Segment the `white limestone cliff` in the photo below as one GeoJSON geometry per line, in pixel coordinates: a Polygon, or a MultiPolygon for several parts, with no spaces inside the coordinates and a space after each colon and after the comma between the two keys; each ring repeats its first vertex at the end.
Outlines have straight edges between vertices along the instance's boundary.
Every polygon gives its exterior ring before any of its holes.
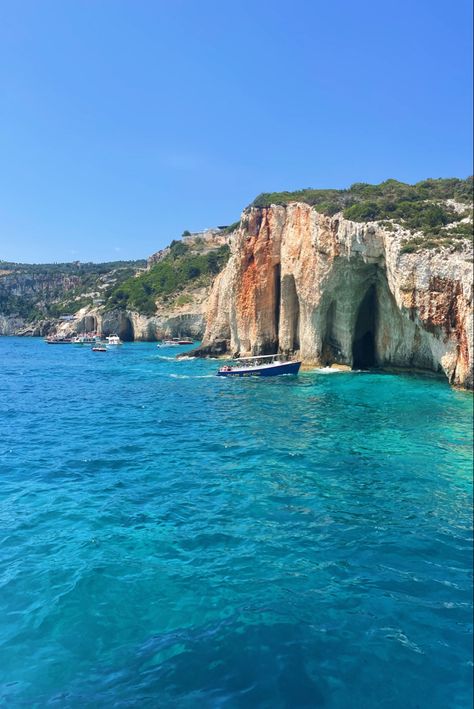
{"type": "Polygon", "coordinates": [[[465,387],[473,387],[472,246],[466,240],[459,251],[448,248],[402,253],[402,244],[410,235],[398,226],[385,227],[376,222],[358,223],[343,219],[342,215],[324,216],[307,204],[291,203],[286,206],[251,208],[243,213],[240,229],[233,239],[231,258],[215,282],[209,298],[206,332],[198,354],[260,354],[281,351],[300,356],[305,363],[318,365],[343,364],[354,367],[374,365],[384,367],[417,368],[445,373],[451,383],[465,387]]]}

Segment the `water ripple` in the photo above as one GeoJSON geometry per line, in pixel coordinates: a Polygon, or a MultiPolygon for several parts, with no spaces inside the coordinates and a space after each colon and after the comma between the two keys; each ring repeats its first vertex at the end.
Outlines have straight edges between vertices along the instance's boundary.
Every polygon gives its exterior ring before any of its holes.
{"type": "Polygon", "coordinates": [[[467,707],[472,700],[472,517],[472,398],[437,379],[376,373],[304,372],[297,378],[231,381],[214,377],[216,362],[174,359],[174,351],[158,353],[152,344],[127,345],[100,360],[84,348],[49,348],[39,341],[0,337],[0,473],[0,702],[6,706],[115,707],[364,707],[467,707]]]}

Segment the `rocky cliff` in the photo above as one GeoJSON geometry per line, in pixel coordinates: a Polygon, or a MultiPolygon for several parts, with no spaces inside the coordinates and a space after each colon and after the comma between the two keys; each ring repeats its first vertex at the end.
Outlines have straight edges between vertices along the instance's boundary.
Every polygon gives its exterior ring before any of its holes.
{"type": "Polygon", "coordinates": [[[358,368],[372,366],[421,369],[445,373],[451,383],[465,387],[473,387],[472,245],[466,238],[452,245],[447,238],[438,242],[436,248],[425,248],[417,235],[390,221],[357,222],[344,218],[342,212],[329,216],[317,212],[310,204],[292,202],[288,204],[249,208],[243,213],[239,230],[233,240],[230,260],[216,280],[209,299],[206,333],[198,355],[231,353],[235,355],[260,354],[282,351],[302,358],[305,363],[324,366],[336,363],[358,368]]]}
{"type": "Polygon", "coordinates": [[[52,326],[52,319],[48,318],[45,308],[46,304],[53,302],[63,294],[74,290],[80,283],[79,277],[73,274],[57,272],[53,273],[41,269],[35,272],[29,267],[23,270],[19,264],[16,269],[13,264],[9,264],[9,268],[0,268],[0,335],[40,335],[47,334],[52,326]]]}
{"type": "Polygon", "coordinates": [[[116,333],[124,342],[135,341],[156,341],[166,337],[185,336],[200,339],[204,333],[207,302],[210,286],[193,289],[184,303],[180,304],[179,300],[163,304],[158,302],[155,315],[144,315],[133,309],[105,309],[101,306],[97,307],[88,306],[77,312],[72,320],[65,322],[56,322],[54,328],[55,334],[68,335],[79,333],[96,331],[106,336],[116,333]]]}
{"type": "Polygon", "coordinates": [[[188,232],[184,237],[149,257],[148,261],[116,262],[101,264],[20,264],[0,262],[0,335],[31,335],[42,336],[55,333],[65,335],[97,330],[104,334],[117,333],[124,341],[141,340],[153,341],[164,337],[187,336],[200,339],[204,331],[208,295],[214,278],[228,259],[230,234],[225,227],[192,234],[188,232]]]}
{"type": "Polygon", "coordinates": [[[76,313],[86,306],[92,308],[105,301],[107,291],[121,283],[137,271],[145,267],[145,260],[126,262],[112,262],[100,264],[73,262],[60,264],[28,264],[0,262],[0,335],[27,335],[40,336],[54,332],[61,323],[63,318],[73,318],[76,313]]]}

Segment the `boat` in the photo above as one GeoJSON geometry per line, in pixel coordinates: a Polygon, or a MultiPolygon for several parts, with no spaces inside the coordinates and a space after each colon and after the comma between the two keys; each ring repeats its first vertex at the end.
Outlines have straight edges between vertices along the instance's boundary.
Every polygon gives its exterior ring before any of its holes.
{"type": "Polygon", "coordinates": [[[301,365],[301,361],[288,361],[284,355],[280,354],[273,355],[256,356],[233,359],[233,365],[225,365],[218,370],[217,375],[222,376],[246,377],[251,376],[265,376],[288,375],[297,375],[301,365]]]}
{"type": "Polygon", "coordinates": [[[68,337],[54,336],[50,336],[45,338],[45,342],[48,344],[72,344],[72,338],[68,337]]]}
{"type": "Polygon", "coordinates": [[[171,339],[164,340],[157,345],[157,347],[173,347],[189,345],[193,345],[194,341],[188,338],[182,339],[176,337],[171,339]]]}
{"type": "Polygon", "coordinates": [[[114,334],[113,334],[106,337],[107,344],[110,345],[116,346],[121,345],[123,344],[118,335],[114,334]]]}
{"type": "Polygon", "coordinates": [[[86,334],[84,335],[77,335],[76,337],[72,338],[72,344],[81,345],[89,345],[93,344],[97,342],[97,336],[92,334],[86,334]]]}
{"type": "Polygon", "coordinates": [[[175,347],[179,346],[178,343],[172,340],[164,340],[157,346],[160,347],[175,347]]]}
{"type": "Polygon", "coordinates": [[[91,350],[94,352],[106,352],[107,350],[107,346],[98,344],[93,346],[92,345],[91,350]]]}

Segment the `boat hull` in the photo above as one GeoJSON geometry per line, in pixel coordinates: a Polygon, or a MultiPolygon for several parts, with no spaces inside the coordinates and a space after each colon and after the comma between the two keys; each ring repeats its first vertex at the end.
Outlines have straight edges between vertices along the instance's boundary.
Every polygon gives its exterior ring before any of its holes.
{"type": "Polygon", "coordinates": [[[285,362],[283,363],[273,364],[269,365],[244,368],[237,368],[227,371],[223,370],[219,370],[217,374],[218,376],[233,377],[247,377],[252,376],[265,377],[290,374],[297,375],[302,362],[285,362]]]}

